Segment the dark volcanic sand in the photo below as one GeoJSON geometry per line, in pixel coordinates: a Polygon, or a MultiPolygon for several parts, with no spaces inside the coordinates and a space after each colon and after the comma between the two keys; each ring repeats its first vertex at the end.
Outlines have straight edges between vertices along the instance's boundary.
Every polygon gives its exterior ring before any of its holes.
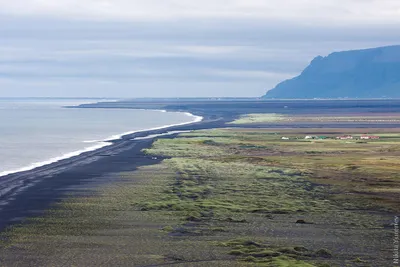
{"type": "MultiPolygon", "coordinates": [[[[232,101],[199,101],[187,100],[183,101],[171,100],[162,101],[155,100],[151,102],[147,101],[102,103],[82,106],[84,108],[131,108],[162,109],[187,112],[204,117],[204,121],[196,123],[172,127],[160,130],[146,131],[126,136],[119,140],[114,141],[112,145],[68,159],[29,171],[13,174],[0,178],[0,231],[13,224],[21,222],[25,218],[41,214],[47,208],[66,194],[71,192],[80,193],[99,183],[111,182],[118,178],[117,173],[134,170],[140,166],[158,163],[162,159],[153,159],[143,154],[141,150],[150,146],[155,138],[139,140],[132,140],[132,138],[164,133],[168,131],[177,131],[207,129],[225,127],[225,123],[243,114],[254,113],[315,114],[377,113],[395,113],[400,112],[400,101],[389,100],[385,101],[312,101],[308,102],[300,101],[262,101],[258,100],[232,101]]],[[[332,123],[326,124],[320,123],[318,124],[282,124],[254,125],[250,127],[259,128],[359,128],[365,127],[370,128],[397,128],[400,124],[362,124],[354,123],[338,124],[332,123]]],[[[169,135],[156,138],[174,138],[175,135],[169,135]]],[[[250,126],[228,125],[230,127],[242,127],[246,128],[250,126]]]]}
{"type": "Polygon", "coordinates": [[[67,159],[29,171],[18,173],[8,175],[0,178],[0,231],[13,224],[22,222],[25,218],[41,214],[54,203],[58,201],[67,193],[84,193],[85,189],[95,186],[96,184],[110,182],[118,178],[117,173],[127,171],[135,170],[137,167],[152,164],[159,163],[161,158],[154,159],[143,154],[140,150],[150,147],[153,142],[156,138],[173,138],[176,134],[169,135],[146,139],[136,140],[131,140],[136,137],[144,137],[149,135],[165,133],[171,131],[177,131],[194,130],[220,127],[224,124],[224,120],[220,119],[212,120],[206,117],[202,122],[178,126],[157,130],[140,132],[125,136],[122,139],[113,141],[112,145],[71,158],[67,159]]]}

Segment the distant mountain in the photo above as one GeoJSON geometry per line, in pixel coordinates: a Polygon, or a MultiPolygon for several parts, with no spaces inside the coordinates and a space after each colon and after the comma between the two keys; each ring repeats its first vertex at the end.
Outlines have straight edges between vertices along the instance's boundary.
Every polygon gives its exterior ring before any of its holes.
{"type": "Polygon", "coordinates": [[[299,76],[282,82],[266,93],[265,98],[362,98],[400,97],[400,45],[369,49],[338,52],[333,53],[325,57],[319,56],[313,59],[310,64],[299,76]]]}

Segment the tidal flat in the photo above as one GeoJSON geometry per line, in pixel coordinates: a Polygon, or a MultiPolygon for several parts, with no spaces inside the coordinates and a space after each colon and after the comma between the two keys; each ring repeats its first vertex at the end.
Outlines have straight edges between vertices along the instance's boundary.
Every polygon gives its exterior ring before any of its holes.
{"type": "Polygon", "coordinates": [[[338,134],[362,135],[367,129],[255,129],[249,128],[227,128],[195,131],[178,135],[171,139],[158,139],[152,146],[144,151],[149,156],[166,158],[160,163],[142,167],[137,170],[119,173],[117,182],[88,190],[83,196],[71,196],[56,204],[41,217],[32,218],[23,224],[11,227],[1,235],[1,266],[237,266],[390,266],[392,250],[393,218],[399,211],[398,201],[400,197],[398,171],[400,164],[400,130],[373,129],[373,133],[382,137],[378,140],[335,140],[338,134]],[[319,140],[306,140],[304,135],[322,135],[327,138],[319,140]]]}

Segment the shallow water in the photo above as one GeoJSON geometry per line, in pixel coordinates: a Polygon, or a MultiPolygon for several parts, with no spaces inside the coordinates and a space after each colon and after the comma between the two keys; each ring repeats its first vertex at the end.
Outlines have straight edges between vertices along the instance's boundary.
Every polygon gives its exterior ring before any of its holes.
{"type": "Polygon", "coordinates": [[[119,138],[122,133],[132,132],[147,129],[190,122],[196,119],[188,114],[145,110],[113,109],[78,109],[62,108],[68,106],[97,101],[98,100],[78,99],[0,99],[0,176],[13,172],[30,169],[63,158],[78,154],[85,150],[90,150],[107,145],[104,140],[119,138]]]}

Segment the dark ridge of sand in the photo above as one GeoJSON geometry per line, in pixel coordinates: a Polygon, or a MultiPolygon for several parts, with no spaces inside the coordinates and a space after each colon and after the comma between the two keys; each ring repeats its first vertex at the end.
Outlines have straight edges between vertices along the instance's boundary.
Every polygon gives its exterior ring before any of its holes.
{"type": "MultiPolygon", "coordinates": [[[[391,115],[400,113],[400,100],[395,100],[391,99],[385,100],[266,100],[256,99],[223,99],[219,100],[215,99],[208,100],[188,99],[153,99],[150,101],[145,99],[139,100],[128,100],[116,102],[103,102],[92,104],[85,104],[78,106],[81,108],[102,108],[135,109],[154,109],[181,112],[188,112],[192,114],[209,118],[215,120],[220,120],[229,122],[245,114],[256,113],[277,113],[286,115],[307,116],[337,116],[355,114],[359,116],[366,115],[381,115],[386,114],[391,115]]],[[[400,123],[384,122],[375,123],[355,122],[295,122],[265,123],[250,124],[252,128],[400,128],[400,123]]],[[[248,126],[229,124],[228,127],[248,127],[248,126]]]]}
{"type": "Polygon", "coordinates": [[[144,154],[141,150],[150,147],[156,138],[174,138],[176,134],[168,135],[137,140],[132,140],[133,138],[165,133],[172,131],[180,131],[206,129],[222,127],[226,120],[219,118],[210,119],[209,115],[205,115],[203,121],[184,125],[174,126],[162,129],[138,132],[133,134],[124,136],[120,139],[112,141],[112,145],[44,166],[28,171],[11,174],[0,178],[0,232],[12,225],[23,222],[27,218],[40,215],[53,204],[58,202],[61,198],[70,193],[81,194],[91,187],[103,183],[111,182],[118,178],[118,172],[131,171],[141,166],[158,163],[163,159],[159,158],[155,159],[144,154]]]}
{"type": "Polygon", "coordinates": [[[378,100],[276,100],[254,99],[247,99],[243,100],[237,99],[211,99],[206,101],[197,99],[151,99],[151,101],[147,100],[127,100],[116,102],[103,102],[92,104],[84,104],[79,106],[82,108],[115,108],[158,109],[173,111],[189,112],[196,115],[208,114],[212,113],[213,116],[232,117],[250,113],[269,113],[292,114],[316,114],[320,115],[325,114],[339,114],[360,113],[358,114],[396,113],[400,113],[400,100],[396,99],[378,100]]]}
{"type": "MultiPolygon", "coordinates": [[[[154,140],[158,138],[174,138],[177,134],[139,140],[131,140],[134,138],[174,131],[196,130],[226,127],[234,127],[249,128],[249,125],[225,125],[242,114],[256,113],[309,114],[336,114],[375,112],[386,113],[400,112],[400,101],[376,101],[371,107],[367,105],[368,101],[344,101],[345,108],[339,105],[337,101],[312,101],[312,105],[300,101],[265,101],[257,100],[235,101],[195,101],[191,100],[179,101],[167,101],[155,100],[153,101],[128,101],[92,104],[79,106],[83,108],[116,108],[139,109],[164,109],[168,111],[189,112],[195,115],[201,116],[205,119],[200,122],[166,128],[158,130],[144,131],[125,136],[109,146],[29,171],[12,174],[0,178],[0,231],[13,224],[22,222],[26,218],[40,214],[68,193],[84,193],[86,189],[101,183],[111,182],[118,178],[117,173],[134,170],[140,166],[159,163],[161,159],[154,159],[145,155],[140,151],[144,148],[150,147],[154,140]],[[319,111],[322,104],[329,107],[319,111]]],[[[400,124],[386,124],[334,123],[302,124],[291,123],[283,124],[278,123],[272,124],[253,124],[250,128],[375,128],[398,128],[400,124]]]]}

